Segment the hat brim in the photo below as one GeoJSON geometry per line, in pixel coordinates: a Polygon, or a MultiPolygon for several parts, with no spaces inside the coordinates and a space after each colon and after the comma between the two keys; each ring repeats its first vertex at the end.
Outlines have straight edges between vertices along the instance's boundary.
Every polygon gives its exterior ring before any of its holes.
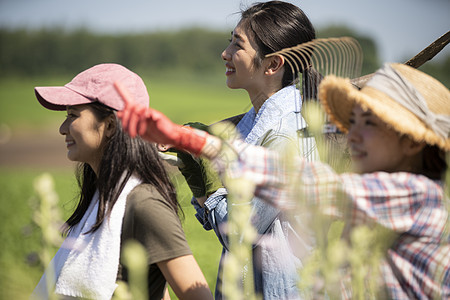
{"type": "Polygon", "coordinates": [[[349,123],[348,121],[354,104],[352,100],[350,100],[349,93],[351,93],[353,88],[349,80],[343,78],[339,78],[331,75],[324,78],[320,84],[319,89],[319,98],[324,109],[330,119],[343,133],[348,133],[349,123]]]}
{"type": "Polygon", "coordinates": [[[61,111],[66,110],[66,106],[86,104],[91,103],[96,101],[85,97],[78,93],[73,91],[65,86],[56,86],[54,87],[35,87],[35,94],[37,98],[41,105],[50,110],[61,111]]]}
{"type": "Polygon", "coordinates": [[[407,109],[381,92],[373,88],[366,86],[359,90],[351,84],[350,80],[330,75],[325,78],[321,83],[319,89],[319,98],[323,107],[330,119],[342,132],[347,133],[350,126],[350,121],[352,110],[355,104],[359,104],[364,111],[369,110],[395,131],[401,134],[410,136],[414,140],[418,142],[425,142],[431,145],[436,145],[445,150],[450,149],[450,143],[437,137],[432,130],[425,125],[419,118],[407,109]]]}

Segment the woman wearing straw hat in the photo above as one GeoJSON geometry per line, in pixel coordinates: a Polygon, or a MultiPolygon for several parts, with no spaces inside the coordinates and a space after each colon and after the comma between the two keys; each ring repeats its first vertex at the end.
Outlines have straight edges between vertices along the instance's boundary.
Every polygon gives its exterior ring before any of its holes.
{"type": "MultiPolygon", "coordinates": [[[[408,66],[400,64],[389,64],[380,69],[360,91],[353,88],[348,80],[331,76],[324,79],[319,87],[319,98],[329,116],[342,131],[347,133],[348,144],[355,173],[336,174],[324,164],[300,162],[295,170],[299,177],[297,181],[310,200],[320,204],[335,200],[338,193],[343,201],[352,204],[336,214],[344,213],[350,225],[350,231],[363,224],[377,224],[392,231],[397,237],[385,252],[381,270],[385,288],[390,299],[448,299],[450,295],[450,250],[448,230],[448,198],[444,197],[443,185],[445,173],[448,167],[444,155],[450,151],[450,93],[448,89],[432,77],[408,66]],[[327,186],[327,189],[315,189],[319,186],[327,186]]],[[[276,186],[282,182],[273,182],[282,178],[283,169],[281,164],[270,165],[271,157],[261,158],[263,148],[254,151],[245,149],[240,157],[242,162],[238,173],[249,178],[260,178],[264,185],[257,190],[256,195],[268,195],[263,189],[276,186]],[[264,170],[271,170],[269,176],[264,175],[264,170]]],[[[291,199],[265,198],[278,207],[288,207],[291,199]]]]}
{"type": "Polygon", "coordinates": [[[121,253],[128,241],[135,240],[145,248],[148,264],[141,267],[148,269],[147,288],[149,299],[163,299],[167,281],[180,299],[212,299],[211,291],[188,245],[178,216],[179,206],[176,197],[176,192],[154,145],[150,144],[139,138],[132,139],[126,134],[117,118],[116,111],[123,109],[123,103],[113,86],[114,82],[119,80],[126,86],[137,103],[148,108],[149,98],[145,84],[137,74],[118,64],[99,64],[79,73],[68,85],[55,87],[35,87],[36,98],[47,109],[67,112],[67,117],[58,130],[65,138],[68,159],[78,162],[77,177],[80,187],[79,201],[75,210],[65,224],[66,238],[33,293],[32,299],[50,299],[50,295],[67,298],[100,299],[111,299],[117,285],[116,280],[128,281],[128,269],[122,264],[121,253]]]}
{"type": "MultiPolygon", "coordinates": [[[[448,166],[444,156],[450,152],[450,91],[435,79],[420,71],[401,64],[385,64],[361,90],[356,90],[347,79],[328,76],[321,83],[319,91],[320,100],[330,117],[341,130],[348,133],[347,138],[355,173],[336,174],[327,164],[297,160],[286,167],[280,154],[260,147],[250,146],[238,141],[230,142],[239,159],[226,167],[228,176],[253,180],[257,186],[255,194],[281,210],[290,209],[299,205],[298,198],[304,198],[333,217],[346,217],[349,233],[362,225],[377,225],[392,233],[395,238],[386,247],[380,267],[383,289],[391,299],[450,299],[450,251],[448,199],[444,192],[444,179],[448,166]],[[293,187],[286,185],[293,177],[296,183],[293,187]],[[342,202],[336,202],[337,194],[342,202]]],[[[189,144],[185,141],[196,132],[191,132],[182,139],[162,130],[161,124],[171,122],[164,118],[154,119],[150,110],[147,115],[131,113],[137,119],[141,134],[146,140],[158,142],[164,139],[179,147],[210,157],[216,157],[215,162],[224,169],[219,148],[205,147],[213,141],[221,145],[221,141],[211,136],[204,137],[204,143],[189,144]],[[154,134],[155,128],[159,128],[159,137],[154,134]]],[[[176,133],[178,126],[172,124],[172,131],[176,133]]],[[[137,128],[128,128],[132,134],[137,128]]],[[[344,296],[351,295],[344,291],[344,296]]],[[[122,120],[128,124],[128,119],[122,120]]]]}

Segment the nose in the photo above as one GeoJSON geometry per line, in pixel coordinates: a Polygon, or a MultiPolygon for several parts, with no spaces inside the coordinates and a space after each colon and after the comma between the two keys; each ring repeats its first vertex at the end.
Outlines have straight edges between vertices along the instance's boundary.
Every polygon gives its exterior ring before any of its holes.
{"type": "Polygon", "coordinates": [[[59,131],[59,133],[62,135],[66,135],[68,132],[68,121],[66,118],[60,126],[59,131]]]}
{"type": "Polygon", "coordinates": [[[354,143],[359,141],[361,140],[361,136],[357,125],[355,124],[350,124],[349,129],[347,134],[347,138],[348,144],[354,143]]]}
{"type": "Polygon", "coordinates": [[[228,48],[228,47],[224,49],[221,55],[222,59],[226,61],[230,61],[231,59],[231,54],[229,54],[228,50],[227,52],[228,48]]]}

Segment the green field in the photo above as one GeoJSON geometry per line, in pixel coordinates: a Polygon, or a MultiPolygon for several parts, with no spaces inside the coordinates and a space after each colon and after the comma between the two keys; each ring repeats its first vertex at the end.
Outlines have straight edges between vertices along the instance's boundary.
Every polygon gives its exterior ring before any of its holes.
{"type": "MultiPolygon", "coordinates": [[[[182,72],[176,72],[143,77],[148,89],[150,100],[150,106],[163,112],[175,122],[180,123],[195,121],[211,123],[233,115],[242,113],[250,108],[250,102],[245,91],[228,89],[225,84],[225,76],[221,74],[208,74],[204,76],[182,72]]],[[[71,80],[72,76],[63,76],[59,78],[6,78],[0,79],[0,125],[5,124],[13,128],[43,128],[49,125],[59,125],[65,113],[53,112],[45,109],[39,104],[34,95],[34,86],[63,85],[71,80]]]]}
{"type": "MultiPolygon", "coordinates": [[[[49,172],[55,180],[55,188],[60,200],[60,206],[65,217],[71,212],[77,188],[72,170],[44,168],[7,167],[0,165],[0,204],[2,208],[0,212],[1,239],[0,248],[0,299],[27,299],[42,274],[42,269],[36,265],[35,253],[41,249],[41,231],[32,225],[30,200],[33,195],[33,180],[42,173],[49,172]]],[[[232,115],[241,113],[249,109],[249,100],[243,91],[233,91],[226,88],[224,75],[202,76],[179,72],[171,74],[161,74],[157,77],[143,77],[149,89],[151,106],[165,113],[177,123],[196,121],[211,123],[232,115]]],[[[46,110],[40,106],[34,96],[33,86],[62,85],[69,81],[72,76],[66,76],[59,78],[9,78],[0,80],[0,126],[9,128],[13,134],[23,131],[31,131],[35,138],[33,143],[39,143],[39,133],[48,130],[56,130],[64,117],[64,112],[59,113],[46,110]]],[[[177,177],[179,198],[185,214],[183,224],[189,244],[209,283],[211,289],[214,289],[217,269],[221,248],[214,233],[204,231],[194,216],[194,211],[190,204],[190,194],[185,183],[177,177]]]]}

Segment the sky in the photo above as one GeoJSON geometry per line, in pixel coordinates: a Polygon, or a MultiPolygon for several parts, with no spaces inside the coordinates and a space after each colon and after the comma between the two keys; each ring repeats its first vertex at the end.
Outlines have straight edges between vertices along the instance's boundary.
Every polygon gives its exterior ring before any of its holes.
{"type": "MultiPolygon", "coordinates": [[[[187,27],[197,26],[220,30],[232,30],[239,18],[239,9],[261,0],[74,0],[0,0],[0,28],[25,28],[60,27],[71,29],[83,27],[99,33],[118,33],[175,30],[187,27]]],[[[373,38],[377,44],[380,57],[383,62],[402,62],[418,53],[435,40],[450,30],[450,0],[286,0],[299,6],[308,16],[316,28],[332,25],[346,25],[359,33],[373,38]]],[[[450,46],[447,46],[435,59],[439,59],[450,54],[450,46]]]]}

